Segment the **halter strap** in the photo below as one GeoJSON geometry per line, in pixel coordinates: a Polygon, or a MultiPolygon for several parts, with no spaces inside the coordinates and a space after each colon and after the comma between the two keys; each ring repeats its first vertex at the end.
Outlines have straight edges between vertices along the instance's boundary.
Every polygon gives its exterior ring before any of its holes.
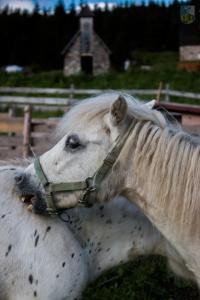
{"type": "Polygon", "coordinates": [[[39,158],[36,158],[34,161],[34,165],[35,171],[37,175],[37,176],[40,180],[43,186],[45,186],[49,184],[48,180],[45,173],[44,172],[40,162],[39,158]]]}
{"type": "Polygon", "coordinates": [[[101,183],[106,177],[106,176],[110,171],[118,158],[121,151],[124,146],[126,141],[131,133],[134,127],[135,123],[131,122],[130,126],[129,126],[127,131],[120,134],[116,140],[115,144],[111,150],[107,155],[99,169],[95,173],[92,177],[89,177],[82,181],[69,182],[53,183],[49,181],[41,165],[39,157],[34,160],[34,166],[36,174],[42,185],[45,191],[45,198],[47,209],[47,214],[57,214],[61,213],[64,209],[57,209],[55,203],[54,198],[54,194],[58,192],[70,192],[83,190],[84,192],[81,199],[80,198],[78,204],[88,207],[92,205],[89,201],[90,193],[100,189],[101,183]]]}
{"type": "Polygon", "coordinates": [[[103,163],[96,173],[94,174],[93,179],[93,185],[97,187],[99,187],[101,183],[112,168],[119,156],[123,147],[124,147],[125,143],[132,131],[134,127],[134,123],[133,121],[126,132],[119,135],[114,146],[108,154],[104,160],[103,163]]]}

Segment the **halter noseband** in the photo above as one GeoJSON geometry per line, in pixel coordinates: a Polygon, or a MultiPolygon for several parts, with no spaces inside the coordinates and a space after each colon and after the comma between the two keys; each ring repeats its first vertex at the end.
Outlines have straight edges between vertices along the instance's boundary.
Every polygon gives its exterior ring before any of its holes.
{"type": "Polygon", "coordinates": [[[58,192],[71,192],[81,190],[83,191],[82,197],[79,199],[78,204],[85,207],[89,207],[93,205],[89,202],[90,194],[96,192],[100,189],[101,183],[105,178],[109,172],[111,170],[127,140],[134,126],[134,122],[132,122],[126,132],[119,135],[112,149],[107,155],[99,169],[95,173],[92,177],[89,177],[82,181],[68,182],[57,183],[49,182],[47,177],[41,165],[39,157],[34,160],[34,166],[36,174],[43,187],[45,192],[44,195],[44,199],[46,203],[47,208],[46,210],[48,214],[58,214],[62,213],[63,209],[56,208],[54,199],[54,195],[58,192]]]}

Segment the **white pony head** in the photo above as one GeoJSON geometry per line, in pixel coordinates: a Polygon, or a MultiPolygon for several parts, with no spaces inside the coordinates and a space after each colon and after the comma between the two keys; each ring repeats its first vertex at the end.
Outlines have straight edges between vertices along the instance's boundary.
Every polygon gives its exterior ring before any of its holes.
{"type": "MultiPolygon", "coordinates": [[[[125,94],[113,93],[108,93],[83,101],[79,104],[71,109],[62,120],[58,127],[57,132],[59,134],[65,133],[64,137],[50,150],[40,157],[40,163],[48,181],[53,183],[82,181],[88,177],[93,176],[102,163],[113,144],[119,135],[126,130],[134,118],[151,121],[163,127],[166,125],[166,121],[160,112],[151,109],[156,104],[154,100],[146,104],[137,101],[130,96],[125,94]]],[[[33,195],[37,198],[34,204],[35,210],[39,212],[45,210],[45,204],[42,186],[38,180],[32,163],[26,170],[24,174],[20,174],[16,177],[16,181],[22,195],[28,199],[33,195]]],[[[62,192],[54,194],[54,200],[57,208],[67,208],[76,206],[78,200],[81,197],[82,191],[75,191],[67,193],[62,192]]]]}

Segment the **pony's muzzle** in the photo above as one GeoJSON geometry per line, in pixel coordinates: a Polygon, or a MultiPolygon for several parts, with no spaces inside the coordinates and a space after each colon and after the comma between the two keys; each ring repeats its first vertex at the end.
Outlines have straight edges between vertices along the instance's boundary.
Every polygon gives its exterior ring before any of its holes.
{"type": "Polygon", "coordinates": [[[15,182],[19,195],[20,200],[27,205],[27,209],[34,212],[35,213],[45,213],[46,211],[46,205],[45,201],[43,197],[42,191],[40,191],[39,184],[32,179],[31,175],[24,172],[21,172],[16,174],[15,178],[15,182]]]}

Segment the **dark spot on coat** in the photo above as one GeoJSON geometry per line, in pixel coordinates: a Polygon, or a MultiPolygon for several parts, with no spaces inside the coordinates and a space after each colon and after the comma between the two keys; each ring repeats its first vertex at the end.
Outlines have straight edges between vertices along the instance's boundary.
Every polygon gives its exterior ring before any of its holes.
{"type": "Polygon", "coordinates": [[[109,252],[110,250],[110,248],[107,248],[106,251],[109,252]]]}
{"type": "Polygon", "coordinates": [[[62,264],[63,269],[64,268],[66,263],[64,261],[62,264]]]}
{"type": "Polygon", "coordinates": [[[106,224],[112,224],[112,223],[111,219],[107,219],[109,220],[106,220],[106,224]]]}
{"type": "Polygon", "coordinates": [[[31,273],[28,278],[30,284],[34,283],[33,282],[33,275],[31,273]]]}
{"type": "Polygon", "coordinates": [[[58,275],[57,273],[56,278],[59,278],[59,274],[58,275]]]}
{"type": "Polygon", "coordinates": [[[38,292],[34,291],[34,297],[37,297],[37,293],[38,292]]]}
{"type": "Polygon", "coordinates": [[[105,209],[104,208],[104,205],[102,205],[98,208],[101,210],[105,209]]]}
{"type": "Polygon", "coordinates": [[[5,254],[6,258],[10,252],[12,248],[12,245],[9,245],[8,248],[7,252],[5,254]]]}
{"type": "Polygon", "coordinates": [[[75,254],[73,252],[71,255],[72,259],[73,258],[75,254]]]}
{"type": "Polygon", "coordinates": [[[103,218],[104,218],[104,214],[101,214],[100,217],[103,218]]]}
{"type": "Polygon", "coordinates": [[[47,233],[51,230],[51,226],[48,226],[46,230],[47,233]]]}
{"type": "Polygon", "coordinates": [[[1,217],[1,218],[5,218],[6,215],[4,213],[1,217]]]}
{"type": "Polygon", "coordinates": [[[35,239],[35,246],[36,248],[39,240],[39,234],[38,234],[35,239]]]}
{"type": "Polygon", "coordinates": [[[48,226],[46,229],[43,239],[44,240],[47,234],[51,229],[51,226],[48,226]]]}
{"type": "Polygon", "coordinates": [[[37,230],[35,230],[34,233],[34,238],[37,234],[37,230]]]}

